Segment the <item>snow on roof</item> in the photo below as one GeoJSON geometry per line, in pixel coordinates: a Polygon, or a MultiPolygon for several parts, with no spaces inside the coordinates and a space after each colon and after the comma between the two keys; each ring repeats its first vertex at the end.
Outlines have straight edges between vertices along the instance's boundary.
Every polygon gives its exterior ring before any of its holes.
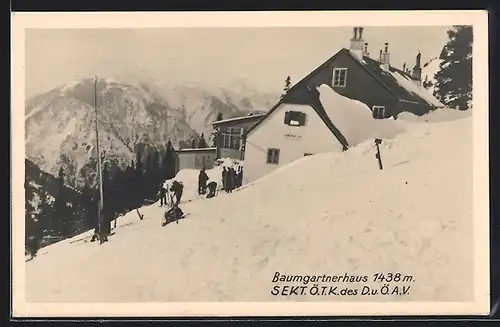
{"type": "Polygon", "coordinates": [[[372,112],[369,107],[362,102],[345,97],[339,94],[329,86],[323,84],[317,89],[320,93],[320,101],[328,117],[337,128],[343,134],[350,146],[355,146],[364,141],[375,137],[386,138],[391,138],[404,131],[404,128],[394,120],[381,120],[373,119],[372,112]]]}
{"type": "Polygon", "coordinates": [[[350,53],[352,57],[359,61],[360,63],[365,64],[366,64],[366,61],[358,55],[351,50],[349,50],[350,53]]]}
{"type": "Polygon", "coordinates": [[[472,114],[472,110],[460,110],[448,108],[440,108],[421,116],[417,116],[413,114],[408,112],[404,112],[400,113],[397,117],[398,121],[417,122],[425,122],[434,123],[446,121],[450,121],[467,117],[470,117],[472,114]]]}
{"type": "Polygon", "coordinates": [[[175,151],[178,152],[183,152],[200,151],[214,151],[217,149],[214,147],[211,147],[207,148],[185,148],[177,150],[175,151]]]}
{"type": "Polygon", "coordinates": [[[400,85],[408,91],[418,96],[427,102],[431,105],[437,107],[444,107],[444,105],[431,94],[423,87],[418,85],[413,81],[409,78],[401,74],[397,71],[390,71],[389,73],[393,76],[400,85]]]}
{"type": "Polygon", "coordinates": [[[247,116],[225,119],[213,122],[212,125],[217,125],[229,122],[232,122],[242,120],[257,118],[259,118],[265,115],[265,113],[261,114],[255,114],[247,116]]]}

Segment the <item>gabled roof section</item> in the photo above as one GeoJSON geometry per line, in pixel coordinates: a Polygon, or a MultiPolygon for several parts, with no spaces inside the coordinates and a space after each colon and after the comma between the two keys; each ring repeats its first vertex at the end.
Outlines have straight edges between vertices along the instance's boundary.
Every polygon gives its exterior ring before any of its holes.
{"type": "MultiPolygon", "coordinates": [[[[445,107],[432,94],[423,88],[413,83],[410,76],[404,72],[389,65],[389,71],[384,71],[381,67],[381,63],[364,55],[362,61],[354,55],[347,48],[343,48],[336,53],[292,86],[286,93],[290,94],[301,87],[305,87],[310,91],[311,97],[311,105],[343,146],[346,150],[348,146],[347,141],[340,131],[336,128],[327,115],[319,100],[319,91],[317,98],[314,91],[307,86],[307,82],[315,75],[330,64],[338,57],[342,55],[348,55],[382,86],[399,101],[420,105],[435,107],[445,107]]],[[[244,135],[246,136],[271,115],[280,105],[284,103],[285,95],[258,121],[247,129],[244,135]]]]}
{"type": "MultiPolygon", "coordinates": [[[[346,51],[348,52],[350,51],[346,49],[342,49],[336,53],[315,69],[307,75],[292,86],[286,93],[290,94],[304,85],[311,77],[315,75],[325,67],[335,60],[341,53],[346,51]]],[[[284,103],[285,96],[280,99],[261,119],[254,124],[248,128],[244,134],[246,136],[255,128],[261,123],[267,119],[280,105],[284,103]]]]}
{"type": "MultiPolygon", "coordinates": [[[[311,90],[308,86],[307,91],[308,89],[309,104],[313,109],[319,116],[328,128],[337,139],[342,146],[345,152],[348,148],[348,143],[346,139],[342,133],[338,130],[329,118],[320,101],[319,96],[319,92],[316,90],[311,90]]],[[[263,122],[278,108],[283,104],[287,104],[281,98],[280,101],[272,108],[257,122],[248,128],[244,135],[246,137],[257,127],[263,122]]]]}

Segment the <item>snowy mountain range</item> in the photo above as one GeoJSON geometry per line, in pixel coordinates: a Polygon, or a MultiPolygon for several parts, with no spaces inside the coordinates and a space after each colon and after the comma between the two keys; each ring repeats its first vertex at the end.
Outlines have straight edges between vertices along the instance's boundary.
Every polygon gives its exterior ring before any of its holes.
{"type": "MultiPolygon", "coordinates": [[[[154,80],[123,75],[100,79],[96,83],[100,146],[104,160],[115,166],[124,167],[134,160],[136,147],[144,143],[162,149],[169,140],[177,148],[181,142],[199,138],[202,133],[208,137],[212,129],[211,125],[219,112],[226,118],[241,116],[253,111],[267,111],[274,103],[280,94],[262,94],[240,85],[235,90],[208,88],[198,84],[166,85],[154,80]]],[[[57,88],[27,100],[25,108],[25,145],[26,157],[43,170],[51,174],[56,175],[60,167],[64,168],[68,185],[78,188],[86,181],[95,184],[95,137],[94,84],[92,78],[86,78],[57,88]]]]}

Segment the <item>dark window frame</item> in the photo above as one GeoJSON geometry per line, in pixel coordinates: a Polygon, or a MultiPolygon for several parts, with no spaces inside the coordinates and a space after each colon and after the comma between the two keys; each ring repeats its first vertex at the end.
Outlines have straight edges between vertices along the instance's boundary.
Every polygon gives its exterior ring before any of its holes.
{"type": "Polygon", "coordinates": [[[372,106],[372,112],[373,118],[378,119],[384,119],[386,116],[386,110],[385,106],[381,105],[376,105],[372,106]]]}
{"type": "Polygon", "coordinates": [[[334,68],[332,80],[332,85],[335,87],[347,87],[347,80],[348,68],[334,68]]]}
{"type": "Polygon", "coordinates": [[[284,123],[285,124],[292,127],[302,127],[306,125],[306,119],[307,115],[303,112],[301,111],[297,111],[291,110],[293,111],[289,111],[285,112],[284,123]],[[297,123],[292,123],[292,122],[296,122],[297,123]]]}
{"type": "Polygon", "coordinates": [[[266,163],[269,164],[274,164],[278,165],[279,163],[280,149],[274,148],[268,148],[267,150],[266,163]]]}

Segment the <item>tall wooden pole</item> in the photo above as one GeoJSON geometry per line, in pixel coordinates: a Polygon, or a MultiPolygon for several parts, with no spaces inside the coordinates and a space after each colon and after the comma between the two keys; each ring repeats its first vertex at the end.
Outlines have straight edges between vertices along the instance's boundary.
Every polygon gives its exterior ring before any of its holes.
{"type": "Polygon", "coordinates": [[[97,99],[97,75],[94,79],[94,97],[95,119],[96,146],[98,161],[97,160],[99,179],[99,188],[100,198],[98,208],[98,227],[99,235],[102,235],[102,223],[103,219],[102,215],[103,203],[103,190],[102,175],[101,158],[99,145],[98,122],[98,113],[97,106],[98,108],[97,99]]]}

